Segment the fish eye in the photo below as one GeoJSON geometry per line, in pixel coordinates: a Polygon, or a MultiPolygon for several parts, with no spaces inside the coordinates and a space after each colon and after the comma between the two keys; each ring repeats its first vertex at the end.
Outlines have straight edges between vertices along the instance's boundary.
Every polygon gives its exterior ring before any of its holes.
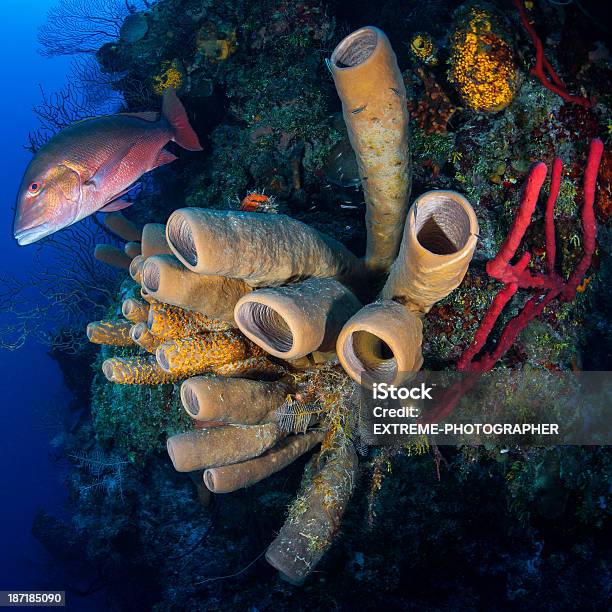
{"type": "Polygon", "coordinates": [[[31,195],[35,195],[36,194],[40,191],[42,187],[42,183],[38,181],[33,181],[29,186],[28,190],[31,195]]]}

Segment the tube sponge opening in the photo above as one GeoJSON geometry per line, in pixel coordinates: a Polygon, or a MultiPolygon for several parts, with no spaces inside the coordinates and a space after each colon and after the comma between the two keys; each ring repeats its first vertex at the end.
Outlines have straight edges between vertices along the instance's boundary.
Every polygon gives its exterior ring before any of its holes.
{"type": "Polygon", "coordinates": [[[246,301],[236,309],[235,317],[238,324],[241,329],[251,334],[273,349],[280,352],[285,353],[290,351],[293,345],[294,341],[293,335],[289,327],[280,314],[270,307],[262,303],[246,301]]]}
{"type": "Polygon", "coordinates": [[[182,385],[180,391],[181,400],[183,405],[190,415],[197,415],[200,410],[199,403],[197,395],[194,391],[194,389],[190,386],[189,381],[185,381],[182,385]]]}
{"type": "Polygon", "coordinates": [[[196,266],[198,262],[197,252],[192,230],[191,226],[186,215],[184,215],[179,211],[175,211],[168,220],[167,229],[167,234],[168,240],[189,265],[196,266]]]}
{"type": "Polygon", "coordinates": [[[421,350],[422,338],[422,323],[419,317],[395,301],[385,300],[370,304],[363,308],[348,321],[340,333],[337,343],[337,352],[340,363],[346,372],[353,380],[366,387],[374,383],[383,382],[393,384],[401,384],[413,377],[420,368],[423,362],[421,350]]]}
{"type": "Polygon", "coordinates": [[[437,255],[450,255],[464,248],[471,235],[470,219],[465,209],[454,199],[443,193],[421,201],[416,209],[415,227],[418,241],[422,247],[437,255]]]}
{"type": "Polygon", "coordinates": [[[397,360],[389,346],[379,337],[369,332],[358,330],[346,336],[342,349],[344,359],[353,372],[360,378],[368,377],[376,381],[391,383],[395,380],[398,372],[397,360]]]}
{"type": "Polygon", "coordinates": [[[158,291],[160,282],[160,272],[158,264],[153,259],[148,259],[144,264],[142,270],[142,284],[148,291],[153,293],[158,291]]]}
{"type": "Polygon", "coordinates": [[[372,55],[377,45],[378,37],[375,31],[369,28],[362,28],[345,38],[337,47],[332,56],[332,61],[337,68],[349,68],[363,63],[372,55]]]}
{"type": "Polygon", "coordinates": [[[128,269],[129,273],[132,278],[136,283],[141,284],[142,278],[142,269],[145,259],[143,255],[138,255],[132,259],[128,269]]]}

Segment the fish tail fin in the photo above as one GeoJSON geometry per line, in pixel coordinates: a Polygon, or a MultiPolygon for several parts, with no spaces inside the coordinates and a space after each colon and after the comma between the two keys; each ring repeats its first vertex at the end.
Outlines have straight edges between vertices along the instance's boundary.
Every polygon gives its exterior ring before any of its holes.
{"type": "Polygon", "coordinates": [[[164,93],[162,105],[162,116],[170,125],[173,131],[173,140],[183,148],[192,151],[199,151],[203,150],[198,137],[189,122],[185,109],[172,88],[167,88],[164,93]]]}

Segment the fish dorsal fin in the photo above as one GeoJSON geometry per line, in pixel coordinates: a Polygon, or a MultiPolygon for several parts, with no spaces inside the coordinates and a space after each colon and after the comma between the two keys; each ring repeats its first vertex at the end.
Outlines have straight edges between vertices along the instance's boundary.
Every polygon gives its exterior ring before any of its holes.
{"type": "Polygon", "coordinates": [[[122,113],[118,113],[119,116],[130,117],[141,119],[148,122],[157,122],[159,119],[159,113],[154,111],[144,111],[146,112],[122,113]]]}

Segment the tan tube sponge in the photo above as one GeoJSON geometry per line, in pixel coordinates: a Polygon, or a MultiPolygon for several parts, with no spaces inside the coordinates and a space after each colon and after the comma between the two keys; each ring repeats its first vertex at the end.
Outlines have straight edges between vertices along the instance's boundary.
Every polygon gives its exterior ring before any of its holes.
{"type": "Polygon", "coordinates": [[[141,245],[142,255],[145,259],[151,256],[161,254],[171,254],[171,251],[166,240],[166,228],[164,224],[148,223],[143,228],[141,245]]]}
{"type": "Polygon", "coordinates": [[[159,364],[163,369],[170,372],[187,368],[191,368],[203,371],[212,370],[216,367],[244,360],[248,357],[253,356],[250,350],[251,344],[240,332],[228,331],[227,332],[209,333],[199,336],[167,340],[159,346],[156,352],[156,357],[159,364]]]}
{"type": "Polygon", "coordinates": [[[265,356],[258,356],[256,357],[251,357],[241,361],[218,366],[213,369],[213,372],[221,376],[234,377],[265,377],[265,379],[276,378],[287,373],[286,367],[273,362],[265,356]]]}
{"type": "Polygon", "coordinates": [[[86,334],[90,343],[119,346],[129,346],[133,344],[130,334],[132,325],[130,322],[121,320],[113,321],[104,320],[88,323],[86,330],[86,334]]]}
{"type": "Polygon", "coordinates": [[[384,382],[397,385],[411,378],[409,373],[418,371],[422,367],[423,360],[421,351],[422,339],[422,321],[417,315],[396,302],[385,300],[366,306],[347,322],[341,332],[337,342],[338,357],[343,368],[357,383],[368,385],[372,382],[384,382]]]}
{"type": "Polygon", "coordinates": [[[114,212],[104,215],[104,224],[115,234],[127,242],[140,242],[142,235],[142,227],[128,219],[121,212],[114,212]]]}
{"type": "Polygon", "coordinates": [[[250,426],[234,425],[229,425],[179,434],[169,437],[167,441],[167,450],[175,469],[180,472],[185,472],[219,466],[242,461],[258,456],[274,445],[282,436],[277,426],[271,422],[267,424],[250,426]]]}
{"type": "Polygon", "coordinates": [[[322,557],[331,545],[354,488],[358,463],[357,455],[351,446],[347,446],[336,449],[317,472],[318,462],[324,463],[324,458],[314,457],[306,470],[300,493],[276,539],[270,545],[266,553],[266,560],[281,573],[284,578],[294,584],[301,584],[314,569],[322,557]]]}
{"type": "Polygon", "coordinates": [[[237,303],[234,314],[235,321],[245,335],[271,355],[285,359],[295,359],[306,355],[314,351],[330,351],[334,349],[337,337],[344,324],[362,305],[349,290],[336,280],[329,278],[324,279],[314,278],[303,282],[281,287],[257,290],[242,297],[237,303]]]}
{"type": "Polygon", "coordinates": [[[101,262],[114,267],[125,270],[129,270],[132,259],[122,250],[110,244],[98,244],[95,246],[94,255],[95,259],[101,262]]]}
{"type": "Polygon", "coordinates": [[[142,285],[142,270],[145,260],[144,255],[138,255],[131,260],[129,268],[129,273],[132,278],[138,285],[142,285]]]}
{"type": "Polygon", "coordinates": [[[342,40],[332,53],[330,65],[338,94],[342,102],[343,114],[351,144],[356,154],[366,205],[367,248],[365,259],[368,268],[377,273],[386,273],[398,253],[411,187],[411,164],[409,144],[409,120],[405,88],[395,55],[385,34],[376,27],[368,26],[354,32],[342,40]]]}
{"type": "Polygon", "coordinates": [[[284,215],[211,210],[195,208],[185,208],[173,212],[167,222],[167,239],[174,253],[183,264],[198,274],[217,275],[243,280],[252,287],[279,285],[311,277],[334,277],[348,284],[361,272],[361,263],[354,255],[338,242],[307,225],[284,215]]]}
{"type": "Polygon", "coordinates": [[[186,376],[179,373],[169,373],[161,369],[153,356],[144,357],[111,358],[104,361],[102,365],[102,370],[106,378],[111,382],[119,384],[156,385],[178,381],[186,376]]]}
{"type": "Polygon", "coordinates": [[[223,331],[231,328],[229,324],[209,317],[200,313],[185,310],[175,306],[158,302],[152,302],[149,307],[148,324],[151,333],[161,338],[168,339],[176,339],[187,338],[210,331],[223,331]]]}
{"type": "Polygon", "coordinates": [[[218,421],[226,423],[239,423],[247,425],[260,423],[275,411],[285,400],[287,396],[292,390],[290,386],[281,382],[271,382],[243,379],[230,379],[219,377],[211,377],[201,376],[188,379],[182,384],[180,393],[183,406],[188,414],[194,419],[204,421],[218,421]]]}
{"type": "Polygon", "coordinates": [[[425,193],[416,199],[409,212],[400,251],[381,294],[382,298],[395,300],[420,313],[427,313],[435,303],[450,294],[463,280],[476,248],[479,230],[477,218],[471,205],[461,194],[452,191],[434,190],[425,193]]]}
{"type": "Polygon", "coordinates": [[[139,242],[131,241],[125,244],[124,248],[124,252],[132,259],[137,256],[141,254],[141,245],[139,242]]]}
{"type": "Polygon", "coordinates": [[[157,349],[163,340],[151,334],[146,323],[144,322],[137,323],[131,328],[130,333],[133,342],[145,350],[150,353],[155,353],[157,349]]]}
{"type": "Polygon", "coordinates": [[[215,493],[229,493],[256,483],[283,469],[322,441],[324,437],[324,431],[311,431],[304,434],[289,437],[281,441],[275,446],[259,457],[242,462],[205,470],[203,476],[204,482],[208,489],[215,493]]]}
{"type": "Polygon", "coordinates": [[[152,297],[159,301],[202,313],[214,318],[234,323],[233,314],[236,302],[246,293],[250,292],[251,288],[243,281],[219,276],[212,276],[197,274],[188,269],[173,255],[157,255],[147,259],[142,269],[142,284],[152,297]]]}
{"type": "Polygon", "coordinates": [[[149,304],[141,300],[133,298],[128,298],[122,302],[122,313],[125,318],[132,323],[145,322],[148,320],[149,304]]]}

